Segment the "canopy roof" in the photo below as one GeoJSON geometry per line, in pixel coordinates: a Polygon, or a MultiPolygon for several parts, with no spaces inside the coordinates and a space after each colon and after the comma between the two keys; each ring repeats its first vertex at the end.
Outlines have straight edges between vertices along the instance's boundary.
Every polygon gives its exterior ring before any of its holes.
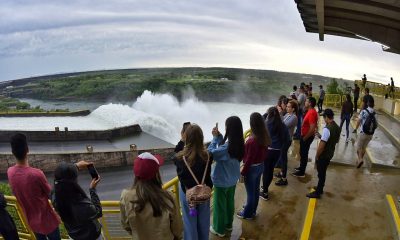
{"type": "Polygon", "coordinates": [[[324,41],[324,34],[355,38],[373,41],[382,44],[382,50],[400,54],[400,0],[308,0],[295,0],[300,14],[307,32],[319,33],[319,40],[324,41]]]}

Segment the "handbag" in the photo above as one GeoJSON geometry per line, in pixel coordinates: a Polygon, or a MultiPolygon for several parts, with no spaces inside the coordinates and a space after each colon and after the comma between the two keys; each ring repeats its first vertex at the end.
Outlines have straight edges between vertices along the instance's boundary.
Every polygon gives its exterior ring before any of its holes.
{"type": "Polygon", "coordinates": [[[204,185],[205,177],[207,172],[209,161],[209,157],[208,157],[206,166],[201,183],[200,184],[198,180],[191,169],[186,160],[185,156],[183,156],[183,159],[188,169],[195,181],[196,181],[197,185],[191,188],[186,190],[186,199],[188,203],[190,208],[194,208],[197,204],[203,203],[207,201],[211,198],[211,188],[205,184],[204,185]]]}

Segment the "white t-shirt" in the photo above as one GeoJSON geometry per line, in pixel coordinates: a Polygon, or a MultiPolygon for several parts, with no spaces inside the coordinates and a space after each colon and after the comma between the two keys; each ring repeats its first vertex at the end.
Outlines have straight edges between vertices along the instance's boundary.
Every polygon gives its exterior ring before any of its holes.
{"type": "MultiPolygon", "coordinates": [[[[361,125],[360,125],[361,127],[360,130],[361,128],[360,132],[363,132],[363,125],[364,125],[367,118],[369,114],[369,113],[373,113],[375,112],[373,108],[369,107],[366,109],[370,112],[368,113],[365,109],[360,112],[359,117],[361,121],[361,125]]],[[[376,119],[376,115],[375,113],[375,117],[376,119]]]]}
{"type": "Polygon", "coordinates": [[[325,142],[326,142],[328,141],[330,136],[330,132],[328,128],[326,127],[324,127],[322,133],[321,140],[325,142]]]}

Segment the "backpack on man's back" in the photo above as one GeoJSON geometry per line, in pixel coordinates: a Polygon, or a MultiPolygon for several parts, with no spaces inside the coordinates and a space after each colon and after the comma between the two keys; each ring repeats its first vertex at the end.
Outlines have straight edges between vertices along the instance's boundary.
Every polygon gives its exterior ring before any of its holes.
{"type": "Polygon", "coordinates": [[[366,109],[364,109],[368,114],[366,119],[362,127],[363,132],[368,135],[373,135],[375,131],[378,126],[378,124],[375,115],[377,114],[374,112],[370,112],[366,109]]]}

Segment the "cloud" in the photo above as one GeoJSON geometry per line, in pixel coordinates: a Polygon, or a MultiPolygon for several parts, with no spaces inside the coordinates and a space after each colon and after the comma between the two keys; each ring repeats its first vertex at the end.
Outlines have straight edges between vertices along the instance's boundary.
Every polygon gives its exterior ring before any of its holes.
{"type": "Polygon", "coordinates": [[[36,75],[64,72],[103,69],[144,67],[218,66],[256,68],[319,74],[350,79],[357,78],[365,72],[374,80],[386,81],[392,75],[395,80],[400,78],[397,68],[400,59],[398,55],[382,52],[377,44],[358,40],[327,36],[325,42],[319,42],[317,34],[306,33],[294,1],[264,0],[138,0],[134,1],[122,0],[105,1],[74,0],[64,1],[42,0],[1,0],[0,5],[0,81],[36,75]]]}

